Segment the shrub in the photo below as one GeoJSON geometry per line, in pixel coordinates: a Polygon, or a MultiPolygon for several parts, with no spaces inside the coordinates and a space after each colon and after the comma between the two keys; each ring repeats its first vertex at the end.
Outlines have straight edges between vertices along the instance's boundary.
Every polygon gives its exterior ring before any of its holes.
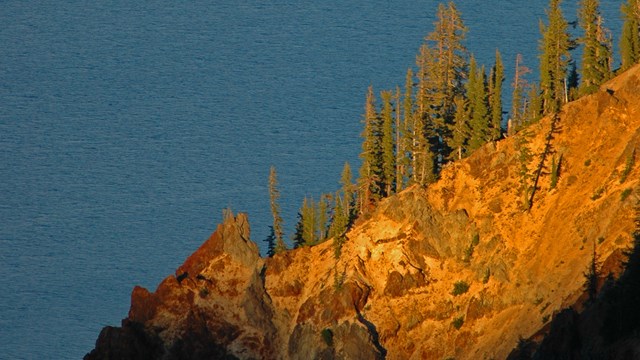
{"type": "Polygon", "coordinates": [[[483,284],[489,283],[488,282],[490,278],[491,272],[490,273],[490,268],[486,268],[486,269],[482,280],[483,284]]]}
{"type": "Polygon", "coordinates": [[[332,347],[333,345],[333,333],[331,329],[327,328],[326,328],[321,331],[321,335],[324,341],[327,345],[327,346],[332,347]]]}
{"type": "Polygon", "coordinates": [[[588,167],[589,166],[591,165],[591,159],[587,159],[584,163],[584,165],[588,167]]]}
{"type": "Polygon", "coordinates": [[[629,173],[630,173],[634,165],[635,161],[635,148],[629,155],[626,162],[625,167],[622,174],[621,175],[620,182],[621,184],[625,182],[629,173]]]}
{"type": "Polygon", "coordinates": [[[479,245],[479,234],[475,233],[472,238],[470,245],[465,249],[464,256],[464,260],[465,262],[469,262],[474,252],[475,246],[479,245]]]}
{"type": "Polygon", "coordinates": [[[455,296],[458,296],[467,292],[470,286],[467,282],[461,280],[454,283],[454,287],[452,292],[451,294],[455,296]]]}
{"type": "Polygon", "coordinates": [[[460,317],[456,317],[452,322],[452,324],[456,329],[460,329],[464,323],[464,317],[462,316],[458,316],[460,317]]]}
{"type": "Polygon", "coordinates": [[[628,189],[623,190],[621,194],[621,201],[627,200],[625,199],[632,193],[632,189],[630,188],[626,188],[628,189]]]}
{"type": "Polygon", "coordinates": [[[599,187],[594,193],[591,197],[591,200],[595,201],[596,200],[602,197],[603,194],[605,190],[604,187],[599,187]]]}

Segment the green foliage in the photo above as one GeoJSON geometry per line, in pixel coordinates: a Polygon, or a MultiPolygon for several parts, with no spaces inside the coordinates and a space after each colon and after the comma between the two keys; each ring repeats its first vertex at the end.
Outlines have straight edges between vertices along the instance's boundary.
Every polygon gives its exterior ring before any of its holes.
{"type": "Polygon", "coordinates": [[[495,59],[495,63],[491,71],[489,91],[489,99],[491,110],[491,138],[493,141],[500,139],[502,130],[501,126],[502,122],[502,89],[504,78],[504,67],[500,52],[496,49],[495,59]]]}
{"type": "Polygon", "coordinates": [[[267,244],[267,257],[271,257],[276,254],[275,253],[276,242],[275,239],[275,235],[274,231],[273,226],[269,226],[270,231],[269,234],[265,240],[264,240],[267,244]]]}
{"type": "Polygon", "coordinates": [[[625,182],[629,174],[633,168],[635,163],[635,149],[633,149],[633,151],[628,155],[626,160],[625,167],[621,175],[620,182],[621,184],[625,182]]]}
{"type": "Polygon", "coordinates": [[[455,329],[459,329],[463,326],[464,322],[464,316],[461,315],[461,316],[454,318],[454,321],[453,319],[452,324],[455,329]]]}
{"type": "Polygon", "coordinates": [[[300,211],[301,216],[302,228],[302,234],[303,244],[307,246],[315,245],[317,242],[317,230],[316,209],[315,211],[316,206],[313,198],[309,198],[305,197],[300,211]]]}
{"type": "Polygon", "coordinates": [[[602,83],[611,77],[612,69],[612,42],[610,33],[608,29],[604,28],[603,21],[599,8],[599,0],[580,0],[579,23],[583,31],[583,35],[579,40],[583,46],[581,66],[582,82],[580,85],[580,94],[589,94],[595,92],[602,83]]]}
{"type": "Polygon", "coordinates": [[[626,200],[631,193],[632,193],[632,189],[631,188],[627,188],[621,192],[621,201],[622,201],[626,200]]]}
{"type": "Polygon", "coordinates": [[[465,262],[469,262],[473,254],[475,248],[479,243],[479,234],[476,232],[473,236],[471,241],[469,245],[465,250],[464,255],[464,260],[465,262]]]}
{"type": "Polygon", "coordinates": [[[623,5],[621,9],[624,21],[620,40],[621,70],[624,71],[640,61],[640,32],[639,34],[640,25],[640,5],[638,0],[627,0],[627,3],[623,5]]]}
{"type": "Polygon", "coordinates": [[[321,331],[321,336],[325,343],[328,347],[333,347],[334,344],[333,340],[333,336],[334,336],[332,331],[330,328],[326,328],[321,331]]]}
{"type": "Polygon", "coordinates": [[[573,46],[571,38],[568,32],[568,24],[562,13],[561,6],[561,0],[550,0],[549,7],[546,11],[548,19],[548,24],[540,23],[540,29],[542,36],[540,43],[540,87],[542,94],[542,109],[544,114],[557,112],[568,96],[565,90],[566,84],[567,69],[571,59],[569,51],[573,46]]]}
{"type": "Polygon", "coordinates": [[[526,117],[527,109],[529,109],[526,93],[529,86],[525,78],[526,74],[531,73],[530,69],[523,65],[522,54],[517,54],[514,78],[512,85],[513,90],[512,95],[511,115],[509,127],[508,128],[509,136],[513,135],[519,129],[524,125],[526,117]]]}
{"type": "Polygon", "coordinates": [[[483,284],[487,284],[490,278],[491,274],[490,268],[487,267],[483,276],[482,281],[483,284]]]}
{"type": "Polygon", "coordinates": [[[382,124],[382,184],[383,196],[390,196],[395,190],[396,164],[394,130],[393,107],[391,102],[392,94],[390,91],[381,91],[382,106],[382,112],[381,110],[382,124]]]}
{"type": "Polygon", "coordinates": [[[199,290],[199,294],[200,298],[206,298],[209,294],[209,290],[205,287],[201,287],[199,290]]]}
{"type": "Polygon", "coordinates": [[[334,267],[334,289],[335,291],[339,291],[341,290],[346,278],[346,271],[341,272],[343,273],[338,273],[337,265],[335,266],[334,267]]]}
{"type": "Polygon", "coordinates": [[[469,101],[469,106],[471,134],[469,141],[469,149],[472,151],[477,149],[485,143],[490,137],[490,115],[487,102],[486,85],[486,75],[483,65],[478,69],[473,55],[470,60],[469,73],[469,79],[467,83],[467,94],[469,101]]]}
{"type": "Polygon", "coordinates": [[[467,51],[463,43],[467,30],[453,1],[446,4],[440,4],[437,11],[434,29],[426,38],[426,43],[421,46],[417,59],[418,70],[417,74],[418,86],[416,97],[416,111],[414,115],[415,125],[415,135],[413,141],[414,182],[425,185],[436,180],[442,161],[448,159],[451,151],[452,136],[451,128],[456,110],[454,102],[456,96],[464,94],[463,82],[466,76],[467,56],[467,51]]]}
{"type": "Polygon", "coordinates": [[[605,189],[604,187],[599,187],[594,193],[591,197],[591,200],[595,201],[596,200],[602,197],[603,193],[604,193],[605,189]]]}
{"type": "Polygon", "coordinates": [[[451,293],[454,296],[458,296],[463,294],[467,292],[470,286],[466,281],[461,280],[454,283],[454,287],[451,293]]]}
{"type": "Polygon", "coordinates": [[[273,251],[275,253],[280,253],[286,250],[286,246],[284,241],[283,220],[280,214],[280,208],[278,201],[280,194],[277,188],[278,182],[275,167],[272,165],[270,169],[269,182],[270,206],[273,217],[273,224],[272,228],[275,241],[275,245],[273,251]]]}
{"type": "Polygon", "coordinates": [[[362,151],[360,155],[361,161],[360,175],[358,181],[359,190],[360,212],[363,212],[380,199],[382,192],[381,184],[383,167],[382,166],[382,135],[380,119],[376,111],[375,98],[371,85],[367,91],[364,119],[364,129],[362,135],[363,140],[362,147],[362,151]]]}
{"type": "Polygon", "coordinates": [[[585,159],[584,166],[585,166],[587,167],[591,165],[591,159],[587,159],[586,161],[585,159]]]}

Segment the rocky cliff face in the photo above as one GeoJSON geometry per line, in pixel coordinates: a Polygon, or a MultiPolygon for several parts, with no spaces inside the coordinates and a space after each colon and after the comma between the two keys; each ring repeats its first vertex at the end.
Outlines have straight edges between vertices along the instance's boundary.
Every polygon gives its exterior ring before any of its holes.
{"type": "Polygon", "coordinates": [[[531,208],[526,212],[521,192],[517,143],[523,132],[496,143],[488,144],[468,159],[450,164],[442,172],[440,180],[426,189],[414,187],[381,202],[368,219],[361,219],[348,233],[340,254],[336,259],[332,240],[316,246],[297,249],[263,260],[250,239],[246,215],[228,216],[211,237],[152,293],[138,286],[133,290],[130,313],[120,328],[105,327],[88,359],[133,358],[350,359],[459,359],[506,358],[521,337],[528,338],[550,322],[560,309],[580,303],[584,296],[584,274],[592,258],[594,246],[603,266],[603,275],[620,273],[621,252],[632,244],[634,205],[638,198],[640,166],[628,162],[640,153],[640,65],[604,85],[599,92],[566,105],[561,113],[531,126],[530,148],[536,156],[526,165],[538,180],[531,208]],[[553,157],[562,158],[557,185],[552,190],[550,170],[553,157]]]}

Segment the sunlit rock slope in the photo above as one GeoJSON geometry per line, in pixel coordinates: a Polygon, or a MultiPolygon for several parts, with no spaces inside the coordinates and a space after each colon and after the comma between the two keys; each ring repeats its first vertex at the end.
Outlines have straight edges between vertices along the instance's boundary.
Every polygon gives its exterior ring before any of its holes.
{"type": "Polygon", "coordinates": [[[260,258],[257,247],[249,239],[249,227],[246,215],[228,215],[216,231],[174,274],[166,278],[153,293],[137,286],[132,293],[131,309],[121,328],[105,327],[94,349],[85,359],[126,358],[204,359],[213,358],[269,359],[499,359],[506,358],[521,337],[528,338],[549,323],[560,309],[581,303],[584,298],[584,276],[595,250],[603,266],[603,275],[619,275],[623,249],[630,247],[640,176],[640,165],[628,161],[640,155],[640,65],[603,85],[600,91],[566,105],[559,114],[545,118],[516,135],[485,146],[467,159],[450,164],[441,172],[441,180],[425,189],[413,187],[382,201],[366,219],[360,219],[348,233],[339,258],[335,258],[333,239],[316,246],[297,249],[268,259],[260,258]],[[526,165],[538,181],[531,208],[526,211],[520,187],[520,163],[517,139],[530,131],[530,148],[535,156],[526,165]],[[562,157],[557,185],[551,190],[551,162],[562,157]]]}

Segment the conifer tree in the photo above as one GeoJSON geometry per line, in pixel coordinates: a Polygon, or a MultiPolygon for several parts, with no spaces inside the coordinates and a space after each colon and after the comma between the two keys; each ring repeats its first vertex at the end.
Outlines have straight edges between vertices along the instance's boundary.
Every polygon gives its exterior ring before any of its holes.
{"type": "Polygon", "coordinates": [[[528,93],[527,98],[527,102],[525,108],[525,114],[523,124],[529,124],[538,121],[541,117],[542,113],[543,99],[541,94],[540,89],[537,84],[533,83],[534,84],[530,84],[528,93]]]}
{"type": "Polygon", "coordinates": [[[392,97],[392,93],[389,91],[381,91],[382,107],[381,115],[382,121],[382,175],[383,196],[389,196],[395,191],[396,169],[396,165],[394,149],[395,145],[394,136],[394,130],[393,125],[394,121],[393,116],[393,108],[391,103],[392,97]]]}
{"type": "Polygon", "coordinates": [[[423,131],[425,138],[429,144],[429,151],[423,146],[419,147],[422,154],[431,153],[432,160],[423,159],[422,164],[418,163],[419,167],[417,176],[422,184],[434,181],[441,165],[441,161],[447,159],[451,149],[450,145],[452,135],[450,130],[456,110],[454,103],[455,97],[464,93],[463,80],[466,74],[467,60],[467,51],[463,44],[467,30],[453,1],[446,5],[440,4],[437,11],[437,19],[434,25],[434,31],[427,36],[418,56],[418,81],[417,108],[418,117],[423,124],[423,131]]]}
{"type": "Polygon", "coordinates": [[[429,48],[426,43],[420,47],[420,52],[417,58],[418,70],[418,90],[416,96],[416,111],[413,115],[413,141],[411,150],[413,163],[413,182],[423,186],[435,179],[435,161],[436,155],[432,150],[432,145],[438,140],[437,135],[433,121],[434,116],[431,112],[434,107],[432,94],[434,91],[431,87],[433,82],[434,73],[430,66],[435,66],[434,54],[429,48]]]}
{"type": "Polygon", "coordinates": [[[360,213],[365,212],[368,208],[379,200],[382,191],[381,187],[382,167],[381,154],[381,136],[379,116],[376,112],[375,99],[372,86],[370,86],[367,93],[364,118],[364,130],[362,134],[363,140],[361,158],[362,162],[360,170],[359,185],[359,191],[360,213]]]}
{"type": "Polygon", "coordinates": [[[395,129],[396,133],[395,144],[395,151],[396,157],[395,161],[396,167],[395,172],[396,176],[395,183],[395,189],[397,193],[403,190],[405,185],[405,180],[407,173],[406,148],[407,141],[405,139],[407,132],[406,122],[402,121],[402,113],[401,102],[402,98],[400,89],[397,85],[394,98],[395,106],[395,129]]]}
{"type": "Polygon", "coordinates": [[[627,0],[627,3],[622,5],[623,21],[622,35],[620,39],[621,69],[623,71],[629,68],[640,61],[640,0],[627,0]]]}
{"type": "Polygon", "coordinates": [[[278,200],[280,196],[279,190],[277,188],[277,177],[275,167],[272,165],[270,169],[269,182],[270,205],[273,218],[273,233],[275,238],[275,242],[274,253],[280,253],[286,250],[286,246],[283,238],[284,234],[283,229],[283,222],[282,218],[280,214],[280,207],[278,203],[278,200]]]}
{"type": "Polygon", "coordinates": [[[501,131],[502,123],[502,88],[504,80],[504,67],[500,52],[496,49],[495,58],[495,64],[491,71],[490,84],[490,92],[489,96],[491,108],[491,139],[495,141],[501,137],[502,129],[501,131]]]}
{"type": "Polygon", "coordinates": [[[406,75],[405,88],[403,104],[403,115],[405,126],[405,133],[404,138],[406,153],[404,164],[407,170],[406,172],[409,183],[415,182],[416,178],[415,169],[416,166],[414,154],[417,147],[416,144],[416,136],[417,132],[414,113],[413,91],[414,83],[413,79],[414,75],[412,69],[409,68],[406,75]],[[410,167],[412,170],[408,171],[410,167]]]}
{"type": "Polygon", "coordinates": [[[331,224],[329,228],[328,237],[333,238],[339,237],[345,232],[348,227],[348,223],[349,219],[344,210],[345,203],[339,191],[335,195],[335,202],[334,206],[331,220],[331,224]]]}
{"type": "Polygon", "coordinates": [[[328,219],[328,204],[330,200],[328,195],[324,194],[320,196],[320,198],[315,209],[317,222],[316,226],[317,232],[316,238],[318,243],[322,242],[327,239],[328,219]]]}
{"type": "Polygon", "coordinates": [[[344,215],[347,220],[347,225],[350,224],[354,215],[353,213],[354,191],[354,185],[352,182],[352,173],[351,168],[348,162],[345,162],[341,175],[340,181],[341,187],[341,192],[340,196],[344,215]]]}
{"type": "Polygon", "coordinates": [[[489,112],[487,104],[486,85],[485,70],[483,65],[478,69],[473,55],[470,60],[468,88],[467,93],[469,101],[469,105],[471,134],[469,141],[469,150],[474,151],[484,144],[489,139],[489,112]]]}
{"type": "Polygon", "coordinates": [[[334,238],[343,234],[349,227],[354,215],[352,211],[353,207],[353,189],[351,169],[349,163],[345,162],[340,180],[341,188],[334,196],[334,204],[328,236],[334,238]]]}
{"type": "Polygon", "coordinates": [[[567,69],[571,58],[569,51],[573,46],[571,38],[568,32],[568,24],[562,13],[560,6],[562,0],[550,0],[549,8],[545,11],[548,17],[548,24],[540,23],[540,29],[542,36],[540,43],[540,89],[542,93],[542,108],[544,114],[558,111],[563,103],[568,99],[568,93],[566,89],[566,83],[567,69]]]}
{"type": "Polygon", "coordinates": [[[583,31],[583,36],[579,39],[583,46],[581,65],[581,69],[582,81],[579,88],[580,94],[589,94],[595,92],[602,83],[610,78],[612,70],[612,44],[609,32],[603,25],[603,20],[599,8],[599,0],[581,0],[579,11],[579,24],[583,31]]]}
{"type": "Polygon", "coordinates": [[[313,198],[309,198],[305,197],[303,201],[302,207],[300,211],[301,215],[302,229],[302,233],[303,245],[308,246],[315,245],[317,242],[317,236],[316,238],[317,230],[316,207],[313,198]]]}
{"type": "Polygon", "coordinates": [[[454,118],[454,123],[452,129],[452,141],[451,145],[454,150],[452,154],[454,159],[461,159],[466,153],[467,143],[469,138],[470,132],[468,120],[469,118],[468,106],[466,98],[459,94],[454,100],[456,111],[454,118]]]}
{"type": "Polygon", "coordinates": [[[273,226],[269,226],[270,232],[269,230],[269,234],[265,240],[264,240],[267,244],[267,257],[271,257],[275,255],[275,248],[276,244],[274,231],[273,226]]]}
{"type": "Polygon", "coordinates": [[[512,86],[513,89],[510,121],[510,125],[508,128],[509,136],[513,135],[518,128],[524,123],[526,100],[526,91],[528,84],[524,76],[532,71],[530,69],[523,65],[522,55],[517,53],[516,60],[514,79],[512,86]]]}
{"type": "Polygon", "coordinates": [[[304,232],[304,227],[302,213],[302,209],[297,213],[298,220],[296,224],[295,231],[292,239],[294,246],[294,248],[298,248],[303,246],[305,245],[304,232]]]}

